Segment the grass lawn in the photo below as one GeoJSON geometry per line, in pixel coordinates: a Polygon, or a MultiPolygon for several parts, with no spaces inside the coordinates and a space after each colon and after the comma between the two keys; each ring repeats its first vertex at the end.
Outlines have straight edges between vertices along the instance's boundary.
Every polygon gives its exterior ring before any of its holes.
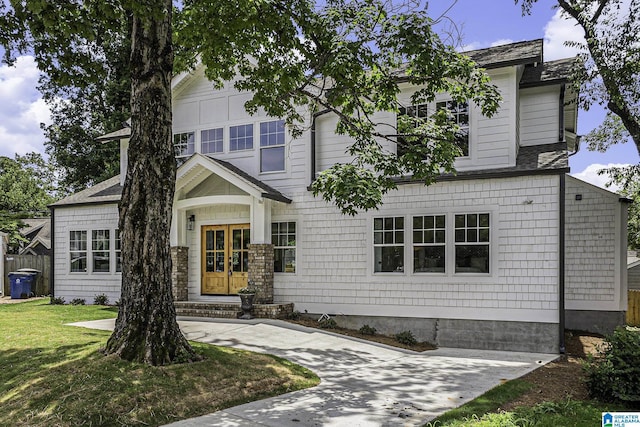
{"type": "Polygon", "coordinates": [[[601,425],[601,413],[612,411],[632,411],[633,409],[617,405],[598,402],[567,399],[557,402],[544,402],[531,407],[521,406],[509,411],[498,411],[501,406],[517,398],[529,390],[533,385],[524,380],[516,379],[494,388],[486,393],[462,406],[447,412],[433,421],[425,425],[425,427],[546,427],[580,427],[601,425]]]}
{"type": "Polygon", "coordinates": [[[161,367],[151,367],[104,356],[97,351],[109,338],[110,332],[67,326],[66,323],[116,317],[116,309],[109,307],[91,306],[49,305],[47,300],[0,305],[0,426],[122,426],[135,425],[156,426],[191,417],[202,415],[245,402],[313,386],[320,381],[311,371],[277,357],[197,343],[191,343],[206,359],[202,362],[161,367]]]}

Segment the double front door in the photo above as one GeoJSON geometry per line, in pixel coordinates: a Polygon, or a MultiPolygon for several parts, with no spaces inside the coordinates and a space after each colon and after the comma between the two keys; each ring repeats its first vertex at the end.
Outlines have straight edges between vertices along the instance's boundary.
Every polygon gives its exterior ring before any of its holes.
{"type": "Polygon", "coordinates": [[[201,294],[222,295],[237,294],[239,289],[247,286],[248,270],[248,246],[250,242],[250,224],[234,224],[232,225],[221,225],[203,226],[201,232],[202,240],[201,249],[202,269],[201,294]]]}

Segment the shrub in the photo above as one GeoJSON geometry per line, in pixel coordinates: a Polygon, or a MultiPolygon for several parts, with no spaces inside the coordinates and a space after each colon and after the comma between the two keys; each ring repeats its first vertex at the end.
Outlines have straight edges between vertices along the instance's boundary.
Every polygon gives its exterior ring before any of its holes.
{"type": "Polygon", "coordinates": [[[326,318],[322,318],[319,322],[320,327],[324,329],[335,329],[338,327],[336,321],[332,318],[327,316],[326,318]]]}
{"type": "Polygon", "coordinates": [[[96,295],[94,299],[94,304],[97,305],[105,306],[109,304],[109,300],[106,294],[103,293],[103,294],[96,295]]]}
{"type": "Polygon", "coordinates": [[[372,327],[367,324],[364,324],[359,330],[360,333],[364,335],[371,335],[371,336],[375,335],[377,331],[376,328],[372,327]]]}
{"type": "Polygon", "coordinates": [[[413,345],[417,344],[417,341],[412,332],[407,330],[408,331],[403,331],[395,335],[395,338],[399,343],[407,345],[413,345]]]}
{"type": "Polygon", "coordinates": [[[301,315],[300,311],[296,310],[291,313],[287,315],[287,319],[292,320],[299,320],[301,316],[301,315]]]}
{"type": "Polygon", "coordinates": [[[622,401],[627,402],[640,402],[640,333],[622,328],[617,328],[611,336],[606,337],[603,348],[599,349],[599,357],[590,357],[584,366],[587,377],[587,384],[590,396],[604,402],[622,401]]]}
{"type": "Polygon", "coordinates": [[[85,305],[85,300],[81,298],[74,298],[76,299],[72,299],[70,302],[71,305],[85,305]]]}
{"type": "Polygon", "coordinates": [[[53,305],[64,305],[65,303],[65,299],[62,297],[51,297],[50,304],[53,305]]]}

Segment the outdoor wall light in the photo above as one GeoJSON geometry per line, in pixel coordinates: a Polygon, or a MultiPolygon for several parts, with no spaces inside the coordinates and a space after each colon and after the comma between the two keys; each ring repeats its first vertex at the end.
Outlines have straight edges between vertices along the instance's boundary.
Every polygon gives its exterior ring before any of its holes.
{"type": "Polygon", "coordinates": [[[187,230],[191,231],[195,229],[195,215],[191,215],[188,217],[187,224],[187,230]]]}

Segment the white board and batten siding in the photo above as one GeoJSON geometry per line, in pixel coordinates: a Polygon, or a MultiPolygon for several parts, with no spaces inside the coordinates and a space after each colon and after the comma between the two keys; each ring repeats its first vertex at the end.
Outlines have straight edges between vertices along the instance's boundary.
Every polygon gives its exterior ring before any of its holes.
{"type": "Polygon", "coordinates": [[[572,177],[568,175],[566,183],[566,224],[565,228],[566,250],[566,309],[571,310],[626,311],[627,299],[626,230],[625,230],[627,210],[625,204],[619,201],[620,196],[572,177]]]}
{"type": "Polygon", "coordinates": [[[121,273],[115,271],[115,254],[114,241],[115,231],[118,227],[118,213],[117,204],[107,204],[103,205],[94,205],[59,207],[55,208],[55,234],[53,243],[55,256],[54,292],[56,297],[63,297],[67,303],[76,298],[83,298],[87,304],[92,304],[96,295],[106,294],[109,299],[110,303],[114,303],[120,298],[121,284],[121,273]],[[92,272],[91,255],[91,230],[110,230],[110,272],[92,272]],[[70,272],[70,231],[87,231],[87,272],[70,272]]]}
{"type": "MultiPolygon", "coordinates": [[[[408,317],[493,320],[556,323],[558,319],[559,176],[544,176],[468,181],[441,182],[425,188],[422,184],[403,185],[387,196],[379,211],[362,213],[354,217],[344,217],[335,207],[309,195],[291,205],[274,206],[273,218],[298,218],[296,273],[275,273],[275,301],[294,302],[297,310],[333,314],[408,317]],[[413,215],[447,214],[448,242],[452,242],[451,228],[454,214],[485,212],[491,214],[491,261],[490,274],[412,273],[411,221],[413,215]],[[403,215],[405,219],[404,273],[373,273],[373,218],[403,215]]],[[[448,243],[447,257],[454,255],[448,243]]]]}

